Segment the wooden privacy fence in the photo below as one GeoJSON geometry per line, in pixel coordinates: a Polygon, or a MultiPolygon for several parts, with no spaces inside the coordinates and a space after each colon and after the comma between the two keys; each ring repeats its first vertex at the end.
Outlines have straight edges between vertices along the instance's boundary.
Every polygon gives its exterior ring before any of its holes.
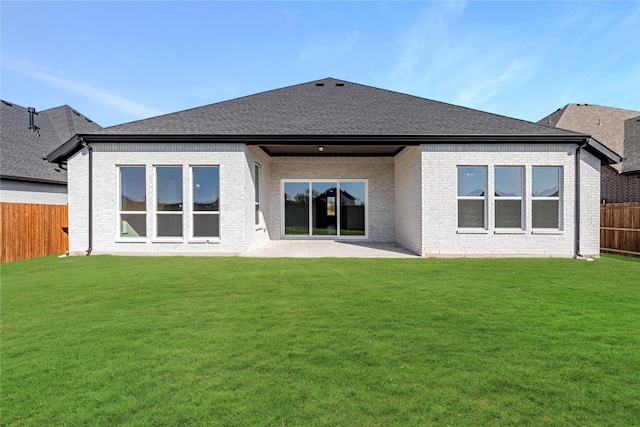
{"type": "Polygon", "coordinates": [[[601,218],[600,244],[602,252],[614,253],[635,256],[640,256],[640,202],[633,203],[607,204],[601,206],[600,210],[601,218]]]}
{"type": "Polygon", "coordinates": [[[68,223],[68,207],[63,205],[28,204],[15,203],[0,203],[1,245],[1,255],[0,262],[13,261],[49,255],[66,253],[68,249],[68,236],[66,232],[68,223]]]}

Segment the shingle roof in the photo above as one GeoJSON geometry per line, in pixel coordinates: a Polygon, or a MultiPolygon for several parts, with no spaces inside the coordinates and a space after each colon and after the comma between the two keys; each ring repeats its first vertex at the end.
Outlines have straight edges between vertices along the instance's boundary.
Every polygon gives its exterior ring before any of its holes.
{"type": "Polygon", "coordinates": [[[67,180],[66,171],[44,160],[48,153],[68,140],[76,134],[81,133],[93,132],[101,127],[66,105],[38,112],[35,116],[35,125],[39,128],[36,133],[29,128],[29,114],[27,108],[5,101],[0,101],[0,147],[1,151],[0,174],[3,178],[59,183],[64,184],[67,180]]]}
{"type": "Polygon", "coordinates": [[[539,124],[580,132],[591,135],[611,150],[625,158],[621,163],[611,166],[620,172],[631,172],[640,170],[640,151],[638,137],[632,138],[625,136],[625,126],[634,126],[625,124],[624,122],[640,115],[640,111],[629,110],[591,104],[568,104],[538,122],[539,124]]]}
{"type": "Polygon", "coordinates": [[[640,115],[626,120],[625,123],[625,134],[624,155],[625,159],[623,162],[623,168],[622,172],[632,173],[640,172],[640,115]]]}
{"type": "Polygon", "coordinates": [[[534,123],[391,91],[331,78],[326,78],[205,106],[106,128],[95,133],[102,135],[330,135],[564,135],[573,133],[534,123]]]}

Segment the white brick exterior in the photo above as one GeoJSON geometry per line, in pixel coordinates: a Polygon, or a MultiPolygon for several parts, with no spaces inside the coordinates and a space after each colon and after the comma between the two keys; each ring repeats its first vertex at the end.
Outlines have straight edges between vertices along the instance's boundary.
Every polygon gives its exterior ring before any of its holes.
{"type": "Polygon", "coordinates": [[[61,205],[67,205],[67,189],[66,185],[61,185],[45,183],[37,183],[2,179],[0,182],[0,201],[8,203],[46,204],[61,205]]]}
{"type": "MultiPolygon", "coordinates": [[[[253,210],[254,194],[245,146],[241,144],[117,144],[93,144],[93,254],[240,254],[245,252],[254,238],[253,210]],[[220,239],[191,239],[191,188],[189,167],[200,165],[220,166],[220,239]],[[183,166],[183,238],[156,238],[155,213],[153,208],[155,197],[154,166],[183,166]],[[118,184],[118,166],[146,166],[147,238],[119,238],[118,184]]],[[[88,246],[88,222],[87,218],[88,202],[88,154],[85,150],[69,161],[70,236],[70,254],[83,254],[88,246]]]]}
{"type": "Polygon", "coordinates": [[[421,156],[420,147],[408,147],[396,156],[395,161],[395,239],[397,243],[417,253],[422,254],[422,216],[423,204],[421,156]]]}
{"type": "MultiPolygon", "coordinates": [[[[476,257],[535,256],[572,257],[575,253],[575,155],[577,146],[572,144],[434,144],[422,146],[422,195],[423,199],[422,220],[423,228],[421,252],[423,256],[472,256],[476,257]],[[525,225],[523,230],[512,233],[496,230],[493,219],[495,214],[493,199],[494,189],[493,180],[494,166],[523,166],[525,170],[524,185],[524,211],[525,225]],[[486,214],[488,225],[484,231],[457,229],[457,166],[486,166],[488,175],[488,194],[486,214]],[[533,166],[558,166],[562,168],[560,203],[561,217],[559,231],[532,230],[531,211],[531,183],[533,166]]],[[[599,252],[599,163],[593,156],[583,151],[581,198],[582,214],[581,251],[583,255],[597,256],[599,252]]]]}
{"type": "MultiPolygon", "coordinates": [[[[367,205],[367,236],[363,240],[375,242],[396,242],[423,256],[551,256],[570,257],[574,255],[575,154],[576,144],[437,144],[406,148],[394,157],[269,157],[260,148],[241,144],[175,143],[140,144],[119,143],[97,143],[93,146],[93,254],[244,254],[282,236],[283,180],[348,179],[365,180],[368,186],[367,205]],[[504,235],[493,226],[493,197],[488,198],[487,209],[488,227],[472,234],[457,228],[457,168],[461,165],[486,166],[488,171],[488,194],[493,194],[493,167],[498,166],[523,166],[525,171],[524,230],[504,235]],[[189,167],[197,165],[217,165],[220,169],[220,239],[199,240],[191,238],[191,188],[189,167]],[[179,165],[183,167],[183,238],[156,238],[153,204],[155,199],[154,166],[179,165]],[[119,237],[118,186],[118,166],[145,166],[147,193],[147,237],[131,239],[119,237]],[[560,231],[544,232],[531,229],[531,175],[533,166],[561,166],[563,177],[560,205],[562,213],[560,231]],[[260,224],[255,224],[254,167],[257,162],[261,167],[260,224]]],[[[69,244],[71,254],[84,254],[88,247],[88,154],[86,150],[69,159],[69,244]]],[[[581,250],[583,255],[598,255],[599,248],[599,160],[583,151],[581,167],[581,250]]]]}

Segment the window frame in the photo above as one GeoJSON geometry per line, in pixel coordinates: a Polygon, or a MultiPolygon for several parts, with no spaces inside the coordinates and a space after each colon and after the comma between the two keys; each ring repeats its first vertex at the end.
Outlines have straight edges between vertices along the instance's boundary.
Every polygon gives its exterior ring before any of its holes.
{"type": "Polygon", "coordinates": [[[487,215],[488,205],[487,201],[488,193],[488,182],[489,178],[488,174],[489,168],[487,165],[457,165],[456,170],[456,225],[458,230],[462,232],[467,232],[475,230],[479,230],[486,231],[488,228],[488,213],[487,215]],[[460,196],[460,170],[466,168],[476,168],[483,169],[485,174],[484,179],[484,196],[460,196]],[[469,200],[483,200],[483,226],[470,226],[468,227],[460,225],[460,201],[466,201],[469,200]]]}
{"type": "Polygon", "coordinates": [[[154,228],[154,241],[183,241],[185,236],[185,204],[184,181],[184,166],[181,164],[160,164],[158,165],[153,165],[153,179],[154,185],[153,192],[154,198],[153,202],[154,228]],[[165,211],[158,209],[159,199],[158,190],[160,186],[158,184],[158,168],[179,168],[181,172],[180,175],[181,179],[180,183],[181,195],[181,200],[180,204],[181,210],[165,211]],[[181,217],[181,234],[178,236],[167,236],[159,234],[158,216],[178,215],[179,213],[181,217]]]}
{"type": "Polygon", "coordinates": [[[255,200],[255,224],[256,228],[260,228],[262,223],[261,216],[260,196],[262,177],[262,167],[257,161],[254,165],[254,178],[255,200]]]}
{"type": "Polygon", "coordinates": [[[147,189],[146,165],[136,164],[127,165],[123,164],[116,164],[117,186],[117,195],[118,199],[117,204],[117,214],[116,241],[124,241],[129,242],[142,241],[146,241],[148,236],[148,217],[149,211],[147,189]],[[144,184],[144,204],[145,208],[144,211],[126,211],[122,209],[122,169],[126,169],[129,168],[140,168],[143,170],[144,184]],[[122,215],[144,215],[145,233],[143,236],[135,236],[123,235],[122,230],[122,215]]]}
{"type": "Polygon", "coordinates": [[[348,239],[346,240],[368,239],[369,235],[369,178],[357,179],[344,179],[339,177],[334,179],[316,179],[312,178],[304,179],[280,179],[280,191],[281,227],[280,234],[282,239],[310,239],[315,240],[348,239]],[[342,208],[338,197],[335,202],[336,210],[335,215],[337,218],[336,231],[336,235],[327,235],[313,234],[313,206],[312,183],[336,183],[336,194],[340,194],[341,188],[339,183],[352,183],[362,183],[364,186],[364,234],[360,235],[341,234],[341,226],[340,222],[342,208]],[[286,202],[285,197],[285,185],[288,183],[303,183],[307,184],[308,192],[308,225],[309,229],[307,234],[286,234],[286,217],[285,208],[286,202]]]}
{"type": "Polygon", "coordinates": [[[195,164],[193,165],[189,165],[190,191],[191,198],[190,203],[190,223],[191,227],[190,234],[190,241],[204,241],[219,240],[221,235],[220,224],[221,213],[220,176],[220,165],[212,164],[203,165],[199,164],[195,164]],[[205,210],[198,211],[194,209],[195,201],[195,190],[194,175],[193,171],[197,168],[216,168],[218,171],[218,211],[209,210],[203,211],[205,210]],[[218,215],[218,236],[195,236],[195,216],[203,216],[206,215],[218,215]]]}
{"type": "Polygon", "coordinates": [[[531,218],[532,230],[553,230],[555,231],[562,230],[562,206],[561,202],[563,194],[563,180],[564,172],[562,166],[552,165],[539,165],[537,166],[532,166],[531,177],[531,218]],[[538,196],[534,195],[534,171],[537,169],[550,169],[553,168],[557,170],[557,196],[538,196]],[[534,213],[535,209],[534,206],[536,201],[557,201],[557,227],[536,227],[534,224],[534,213]]]}
{"type": "Polygon", "coordinates": [[[526,167],[522,166],[502,165],[493,165],[493,207],[494,209],[493,228],[500,231],[509,230],[524,230],[526,221],[526,215],[524,204],[525,196],[526,167]],[[501,196],[497,195],[497,186],[496,171],[499,169],[520,169],[520,196],[501,196]],[[511,227],[506,227],[498,226],[497,222],[498,206],[498,201],[520,201],[520,222],[519,226],[511,227]]]}

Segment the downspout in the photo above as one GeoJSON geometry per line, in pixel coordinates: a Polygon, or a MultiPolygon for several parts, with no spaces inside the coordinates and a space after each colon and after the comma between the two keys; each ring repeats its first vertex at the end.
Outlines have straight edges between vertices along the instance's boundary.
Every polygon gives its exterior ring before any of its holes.
{"type": "Polygon", "coordinates": [[[88,248],[86,252],[86,256],[90,255],[92,251],[93,233],[93,190],[92,177],[93,161],[92,157],[93,150],[91,146],[87,143],[79,136],[78,139],[82,145],[88,149],[88,193],[88,248]]]}
{"type": "Polygon", "coordinates": [[[580,155],[582,148],[588,144],[588,141],[584,141],[579,143],[576,149],[575,160],[575,204],[574,213],[575,235],[575,259],[592,261],[592,259],[583,256],[580,251],[580,216],[581,218],[580,212],[581,190],[580,167],[581,157],[580,155]]]}

